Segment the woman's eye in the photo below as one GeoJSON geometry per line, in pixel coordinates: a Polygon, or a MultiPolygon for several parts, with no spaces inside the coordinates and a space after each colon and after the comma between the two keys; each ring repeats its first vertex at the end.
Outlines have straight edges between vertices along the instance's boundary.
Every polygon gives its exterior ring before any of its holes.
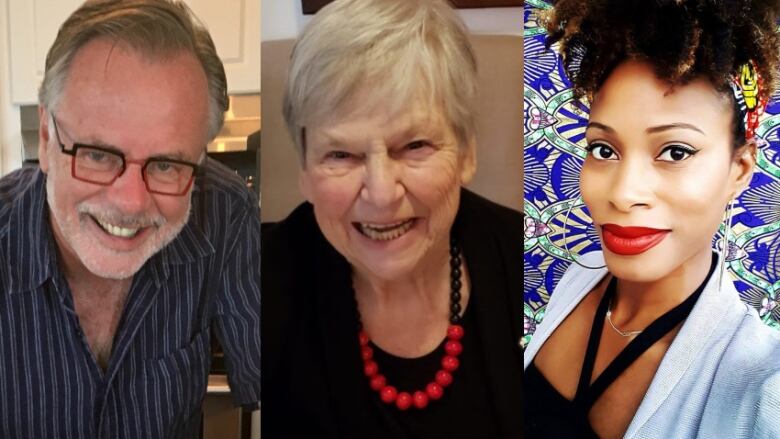
{"type": "Polygon", "coordinates": [[[685,160],[692,156],[698,151],[689,147],[678,145],[672,145],[664,148],[661,153],[657,158],[658,160],[671,162],[675,162],[685,160]]]}
{"type": "Polygon", "coordinates": [[[348,159],[353,156],[349,153],[344,151],[329,151],[325,156],[326,159],[333,160],[344,160],[348,159]]]}
{"type": "Polygon", "coordinates": [[[411,142],[406,145],[406,149],[413,150],[415,150],[423,148],[429,145],[428,144],[428,143],[422,140],[417,141],[411,142]]]}
{"type": "Polygon", "coordinates": [[[587,150],[591,156],[598,160],[617,160],[617,155],[613,149],[605,144],[599,143],[593,143],[587,147],[586,151],[587,150]]]}

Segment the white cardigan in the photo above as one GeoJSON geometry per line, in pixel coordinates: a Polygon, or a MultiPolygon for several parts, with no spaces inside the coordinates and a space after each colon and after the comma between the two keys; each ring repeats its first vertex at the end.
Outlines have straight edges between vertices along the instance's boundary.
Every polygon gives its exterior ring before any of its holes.
{"type": "MultiPolygon", "coordinates": [[[[717,288],[717,273],[714,273],[664,357],[626,433],[625,438],[780,438],[780,332],[770,328],[761,322],[755,310],[742,303],[731,280],[725,275],[721,289],[717,288]]],[[[572,263],[552,293],[543,321],[538,326],[524,354],[524,368],[528,367],[545,341],[585,296],[607,273],[607,269],[586,269],[572,263]]],[[[583,256],[581,261],[586,265],[595,266],[604,265],[603,253],[595,252],[583,256]]],[[[533,395],[526,395],[526,401],[533,401],[533,395]]]]}

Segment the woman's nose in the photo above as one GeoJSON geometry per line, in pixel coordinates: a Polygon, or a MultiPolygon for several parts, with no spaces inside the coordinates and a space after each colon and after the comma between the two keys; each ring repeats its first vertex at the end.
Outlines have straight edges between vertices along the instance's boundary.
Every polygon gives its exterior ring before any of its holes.
{"type": "Polygon", "coordinates": [[[647,169],[648,165],[641,163],[628,161],[624,161],[615,171],[611,180],[609,181],[606,189],[609,202],[619,211],[628,213],[633,207],[642,206],[651,206],[652,200],[653,189],[655,182],[655,175],[647,169]]]}
{"type": "Polygon", "coordinates": [[[377,207],[386,207],[391,205],[402,197],[404,190],[400,180],[400,173],[399,164],[386,154],[376,154],[366,158],[364,179],[360,197],[377,207]]]}

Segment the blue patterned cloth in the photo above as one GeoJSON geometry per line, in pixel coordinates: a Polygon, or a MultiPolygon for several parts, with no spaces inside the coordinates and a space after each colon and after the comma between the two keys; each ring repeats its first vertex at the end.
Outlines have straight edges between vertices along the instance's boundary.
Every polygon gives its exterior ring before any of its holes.
{"type": "Polygon", "coordinates": [[[58,256],[48,221],[44,174],[37,168],[26,168],[0,178],[0,439],[50,438],[137,438],[149,439],[196,438],[200,436],[201,405],[205,395],[211,358],[210,334],[213,329],[224,348],[229,381],[235,404],[256,404],[260,397],[260,324],[259,269],[260,225],[256,198],[230,170],[208,159],[202,176],[198,177],[192,195],[192,216],[175,240],[147,261],[135,275],[115,337],[109,367],[103,372],[92,354],[78,322],[70,289],[57,263],[58,256]]]}
{"type": "MultiPolygon", "coordinates": [[[[545,51],[546,30],[538,24],[538,12],[552,8],[547,0],[526,0],[524,8],[524,210],[525,217],[524,266],[524,345],[528,342],[543,318],[550,295],[571,261],[565,250],[563,235],[564,217],[569,206],[574,203],[566,232],[566,245],[572,253],[581,255],[600,250],[600,244],[587,211],[580,198],[578,183],[580,169],[586,155],[584,133],[588,118],[588,107],[573,100],[571,89],[556,47],[545,51]]],[[[780,137],[780,93],[774,93],[755,134],[768,142],[758,149],[757,168],[749,188],[736,200],[726,259],[727,268],[743,301],[756,310],[764,324],[780,329],[780,299],[777,292],[780,287],[780,137]]],[[[713,247],[721,238],[725,229],[721,228],[713,241],[713,247]]]]}

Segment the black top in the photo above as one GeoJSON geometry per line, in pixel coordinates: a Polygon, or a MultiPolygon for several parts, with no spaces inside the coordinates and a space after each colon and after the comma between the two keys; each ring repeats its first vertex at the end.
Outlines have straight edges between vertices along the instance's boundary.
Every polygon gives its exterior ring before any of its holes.
{"type": "MultiPolygon", "coordinates": [[[[279,437],[400,438],[408,437],[487,438],[497,437],[520,438],[522,433],[522,353],[518,343],[522,335],[521,250],[521,215],[464,190],[453,231],[461,245],[471,279],[471,294],[464,316],[465,335],[459,368],[441,400],[431,402],[426,409],[402,412],[381,402],[365,376],[357,338],[358,316],[351,284],[351,268],[345,259],[325,240],[316,223],[311,205],[305,202],[281,223],[264,226],[262,237],[263,342],[262,347],[262,435],[264,439],[279,437]]],[[[418,359],[401,359],[376,349],[374,356],[389,383],[399,388],[420,388],[419,382],[429,383],[438,368],[444,345],[418,359]]]]}
{"type": "Polygon", "coordinates": [[[717,255],[713,254],[709,272],[697,289],[684,301],[655,320],[628,344],[596,379],[591,383],[593,368],[601,337],[607,310],[616,292],[617,279],[613,277],[608,285],[595,314],[574,400],[568,400],[555,389],[536,367],[533,362],[525,369],[524,382],[528,393],[534,395],[534,404],[526,404],[524,408],[526,422],[525,433],[527,438],[597,438],[588,421],[588,413],[593,405],[614,380],[618,378],[631,364],[649,348],[687,318],[711,276],[717,264],[717,255]]]}
{"type": "MultiPolygon", "coordinates": [[[[460,437],[477,438],[491,438],[498,437],[488,392],[484,385],[485,367],[480,355],[473,355],[479,350],[478,329],[475,325],[472,309],[468,307],[462,317],[461,323],[465,331],[464,337],[461,341],[464,348],[463,353],[458,357],[461,363],[458,369],[453,373],[454,381],[445,391],[444,397],[438,401],[432,402],[423,410],[414,410],[400,411],[394,406],[379,403],[376,397],[376,407],[387,417],[395,420],[404,432],[404,437],[423,438],[448,437],[442,431],[441,426],[453,423],[460,437]],[[459,419],[469,420],[461,422],[452,422],[459,419]]],[[[441,360],[444,355],[444,340],[436,349],[423,357],[412,359],[407,359],[394,356],[383,351],[372,343],[374,358],[382,374],[387,377],[388,383],[411,394],[413,390],[423,390],[441,368],[441,360]]]]}

